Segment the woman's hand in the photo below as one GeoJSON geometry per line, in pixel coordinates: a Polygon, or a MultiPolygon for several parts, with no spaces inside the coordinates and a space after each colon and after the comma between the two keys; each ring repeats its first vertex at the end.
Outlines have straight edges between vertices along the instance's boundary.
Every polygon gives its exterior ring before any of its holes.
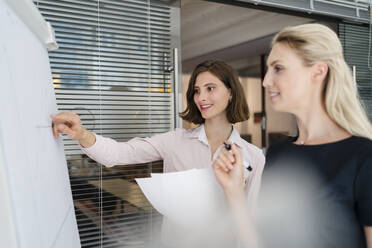
{"type": "Polygon", "coordinates": [[[219,154],[213,165],[214,172],[218,181],[222,187],[227,197],[232,197],[244,194],[244,168],[242,162],[242,156],[240,150],[235,144],[231,144],[231,152],[226,150],[227,149],[222,149],[219,154]]]}
{"type": "Polygon", "coordinates": [[[63,134],[67,134],[71,139],[76,140],[84,147],[88,147],[92,146],[95,142],[95,135],[91,132],[87,130],[82,126],[80,118],[76,113],[70,111],[66,111],[60,113],[56,115],[51,115],[52,120],[53,124],[53,133],[56,139],[58,138],[60,133],[63,134]]]}
{"type": "Polygon", "coordinates": [[[232,144],[231,147],[231,151],[227,151],[226,149],[222,149],[214,163],[213,168],[217,179],[224,191],[227,199],[236,228],[238,238],[239,238],[241,247],[253,247],[257,248],[261,247],[259,244],[258,236],[254,227],[254,225],[250,217],[249,210],[246,204],[246,199],[244,191],[244,170],[241,153],[239,149],[236,145],[232,144]]]}

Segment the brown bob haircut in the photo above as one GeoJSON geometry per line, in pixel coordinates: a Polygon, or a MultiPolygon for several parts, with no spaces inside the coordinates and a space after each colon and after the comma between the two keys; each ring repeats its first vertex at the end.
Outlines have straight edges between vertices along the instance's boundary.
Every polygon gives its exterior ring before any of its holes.
{"type": "Polygon", "coordinates": [[[203,72],[209,72],[216,76],[219,80],[223,82],[226,87],[231,90],[232,97],[226,109],[226,113],[228,121],[233,124],[239,122],[247,120],[249,117],[249,111],[244,91],[236,74],[232,67],[222,61],[216,60],[208,60],[198,64],[192,73],[190,78],[187,92],[186,96],[187,100],[187,109],[179,114],[182,119],[191,122],[195,124],[201,124],[205,121],[196,105],[194,101],[194,87],[196,79],[199,74],[203,72]]]}

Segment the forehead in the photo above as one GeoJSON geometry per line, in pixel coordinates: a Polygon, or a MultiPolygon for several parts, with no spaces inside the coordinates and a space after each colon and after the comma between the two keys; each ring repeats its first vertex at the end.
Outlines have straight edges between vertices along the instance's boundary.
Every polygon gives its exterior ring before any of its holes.
{"type": "Polygon", "coordinates": [[[223,82],[216,76],[210,72],[208,71],[198,74],[195,81],[194,87],[201,87],[205,86],[209,84],[213,84],[217,85],[219,84],[223,84],[223,82]]]}
{"type": "Polygon", "coordinates": [[[267,60],[267,65],[269,65],[277,61],[284,62],[292,63],[293,62],[302,62],[301,58],[296,54],[295,50],[288,46],[287,44],[283,43],[276,43],[272,48],[272,49],[267,60]]]}

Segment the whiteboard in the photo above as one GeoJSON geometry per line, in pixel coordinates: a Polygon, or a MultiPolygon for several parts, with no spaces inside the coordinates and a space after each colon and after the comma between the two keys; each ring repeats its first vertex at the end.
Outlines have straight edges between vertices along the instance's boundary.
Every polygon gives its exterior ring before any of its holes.
{"type": "Polygon", "coordinates": [[[49,115],[57,112],[57,109],[47,51],[44,45],[28,28],[5,2],[4,0],[0,0],[0,119],[0,144],[3,154],[3,158],[0,163],[7,179],[10,202],[18,247],[45,248],[71,248],[80,247],[80,242],[75,215],[66,161],[61,140],[54,139],[51,128],[43,127],[52,124],[49,115]]]}

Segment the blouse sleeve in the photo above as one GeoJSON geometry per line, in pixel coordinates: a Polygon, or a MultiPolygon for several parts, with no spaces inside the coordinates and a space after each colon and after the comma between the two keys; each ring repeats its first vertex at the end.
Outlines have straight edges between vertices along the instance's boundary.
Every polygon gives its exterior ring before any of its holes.
{"type": "Polygon", "coordinates": [[[364,226],[372,226],[372,152],[370,151],[362,160],[361,166],[358,175],[356,179],[356,208],[358,216],[360,223],[364,226]]]}
{"type": "Polygon", "coordinates": [[[143,163],[160,160],[162,160],[164,156],[166,144],[171,142],[175,134],[171,131],[163,134],[156,135],[150,138],[134,138],[126,142],[118,142],[113,139],[104,137],[96,134],[96,141],[94,145],[88,148],[81,147],[82,151],[94,160],[108,167],[116,165],[143,163]]]}

